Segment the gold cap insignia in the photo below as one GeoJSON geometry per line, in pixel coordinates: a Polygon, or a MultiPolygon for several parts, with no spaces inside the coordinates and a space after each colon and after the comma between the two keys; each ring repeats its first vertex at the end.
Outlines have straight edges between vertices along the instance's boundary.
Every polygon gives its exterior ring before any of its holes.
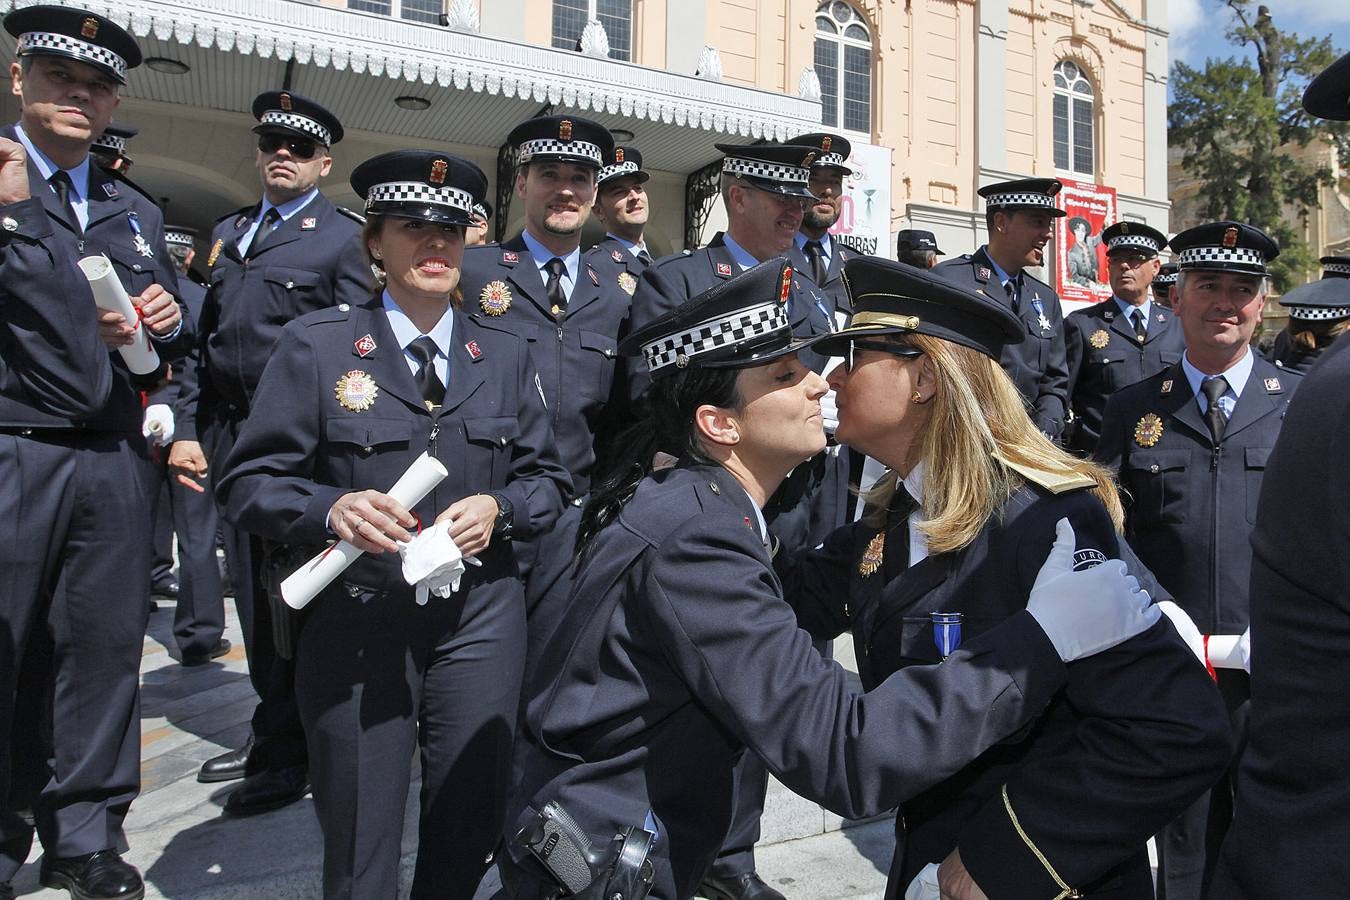
{"type": "Polygon", "coordinates": [[[212,246],[208,256],[207,263],[208,268],[213,267],[217,260],[223,248],[224,239],[217,239],[212,246]]]}
{"type": "Polygon", "coordinates": [[[570,142],[572,139],[573,123],[567,119],[563,119],[559,124],[559,139],[564,142],[570,142]]]}
{"type": "Polygon", "coordinates": [[[1089,344],[1096,349],[1104,349],[1109,343],[1110,337],[1108,332],[1103,329],[1098,329],[1089,336],[1089,344]]]}
{"type": "Polygon", "coordinates": [[[99,21],[93,17],[87,17],[82,21],[81,34],[84,38],[91,39],[96,38],[99,27],[99,21]]]}
{"type": "Polygon", "coordinates": [[[858,565],[858,572],[860,576],[866,578],[876,573],[881,567],[884,557],[885,533],[883,532],[875,535],[868,544],[858,565]]]}
{"type": "Polygon", "coordinates": [[[617,164],[625,162],[624,155],[624,149],[621,147],[615,149],[614,154],[615,163],[617,164]]]}
{"type": "Polygon", "coordinates": [[[793,273],[791,265],[784,267],[781,285],[780,286],[780,292],[779,303],[786,303],[790,292],[793,273]]]}
{"type": "Polygon", "coordinates": [[[829,152],[832,144],[832,139],[829,135],[822,138],[821,147],[822,152],[829,152]]]}
{"type": "Polygon", "coordinates": [[[510,308],[512,296],[508,286],[504,281],[496,280],[485,285],[480,294],[480,307],[485,314],[495,317],[503,315],[510,308]]]}
{"type": "Polygon", "coordinates": [[[281,92],[279,99],[279,103],[282,110],[286,112],[291,112],[293,109],[292,99],[290,94],[286,92],[281,92]]]}
{"type": "Polygon", "coordinates": [[[1235,227],[1230,227],[1225,230],[1222,240],[1223,247],[1227,249],[1232,249],[1236,247],[1238,239],[1238,229],[1235,227]]]}
{"type": "Polygon", "coordinates": [[[1137,423],[1134,430],[1134,439],[1139,446],[1147,448],[1155,446],[1163,434],[1164,428],[1161,418],[1156,413],[1146,413],[1137,423]]]}
{"type": "Polygon", "coordinates": [[[441,159],[437,159],[432,163],[428,181],[432,184],[444,184],[448,170],[448,161],[441,159]]]}
{"type": "Polygon", "coordinates": [[[335,396],[339,404],[348,411],[361,412],[368,410],[374,404],[379,389],[372,377],[366,372],[359,370],[351,370],[339,378],[335,385],[335,396]]]}
{"type": "Polygon", "coordinates": [[[618,276],[618,283],[623,290],[630,296],[634,294],[638,284],[637,278],[628,271],[623,271],[618,276]]]}
{"type": "Polygon", "coordinates": [[[1130,234],[1130,227],[1128,222],[1121,222],[1120,225],[1120,233],[1126,235],[1130,234]]]}

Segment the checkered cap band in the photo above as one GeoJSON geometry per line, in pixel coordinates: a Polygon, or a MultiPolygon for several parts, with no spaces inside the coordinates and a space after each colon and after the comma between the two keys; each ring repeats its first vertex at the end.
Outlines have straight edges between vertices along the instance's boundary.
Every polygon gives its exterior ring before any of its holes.
{"type": "Polygon", "coordinates": [[[71,57],[77,60],[91,62],[112,69],[120,80],[125,80],[127,68],[126,60],[118,54],[109,49],[68,35],[44,32],[29,32],[22,35],[17,43],[16,54],[21,56],[34,52],[54,53],[71,57]]]}
{"type": "Polygon", "coordinates": [[[1170,285],[1175,283],[1178,278],[1178,272],[1169,272],[1171,273],[1161,274],[1152,282],[1155,284],[1161,284],[1170,285]]]}
{"type": "Polygon", "coordinates": [[[564,142],[556,139],[534,139],[523,142],[519,147],[518,162],[527,164],[534,156],[547,155],[590,160],[598,166],[603,165],[603,155],[599,146],[585,141],[564,142]]]}
{"type": "Polygon", "coordinates": [[[986,199],[987,208],[1006,207],[1042,207],[1052,209],[1056,208],[1055,198],[1046,194],[1034,192],[991,193],[986,199]]]}
{"type": "Polygon", "coordinates": [[[190,247],[194,246],[194,239],[192,235],[186,232],[166,229],[164,232],[164,239],[167,244],[173,244],[190,247]]]}
{"type": "Polygon", "coordinates": [[[1350,264],[1328,263],[1323,266],[1323,272],[1339,275],[1350,276],[1350,264]]]}
{"type": "Polygon", "coordinates": [[[1260,272],[1264,272],[1266,261],[1264,254],[1258,250],[1240,247],[1230,248],[1219,246],[1200,246],[1181,251],[1178,261],[1180,268],[1202,268],[1206,264],[1246,265],[1260,272]]]}
{"type": "Polygon", "coordinates": [[[642,351],[651,373],[676,363],[682,357],[691,359],[699,355],[790,327],[784,304],[773,302],[737,311],[733,314],[709,319],[675,335],[667,336],[643,346],[642,351]]]}
{"type": "Polygon", "coordinates": [[[260,124],[282,127],[311,136],[326,146],[332,146],[332,137],[330,131],[319,122],[309,117],[290,112],[279,110],[266,110],[260,120],[260,124]]]}
{"type": "Polygon", "coordinates": [[[423,203],[449,207],[473,216],[475,209],[475,203],[470,193],[454,187],[435,187],[422,182],[390,182],[377,184],[370,187],[366,206],[368,211],[373,204],[382,202],[423,203]]]}
{"type": "Polygon", "coordinates": [[[813,164],[813,168],[824,166],[829,166],[846,167],[845,159],[841,154],[835,153],[825,153],[817,158],[813,164]]]}
{"type": "Polygon", "coordinates": [[[120,154],[125,151],[126,145],[126,138],[105,133],[92,141],[92,145],[110,150],[120,154]]]}
{"type": "Polygon", "coordinates": [[[1340,319],[1350,317],[1350,307],[1331,308],[1319,307],[1289,306],[1288,308],[1291,318],[1310,321],[1340,319]]]}
{"type": "Polygon", "coordinates": [[[638,166],[635,162],[629,161],[625,162],[603,167],[600,171],[597,181],[604,181],[610,178],[617,177],[622,175],[635,174],[640,171],[638,166]]]}
{"type": "Polygon", "coordinates": [[[1108,241],[1108,250],[1135,248],[1143,250],[1147,252],[1156,253],[1160,251],[1161,247],[1157,240],[1145,235],[1121,234],[1108,241]]]}
{"type": "Polygon", "coordinates": [[[802,166],[785,165],[734,157],[726,157],[723,164],[723,172],[738,175],[785,183],[805,185],[809,183],[810,169],[802,166]]]}

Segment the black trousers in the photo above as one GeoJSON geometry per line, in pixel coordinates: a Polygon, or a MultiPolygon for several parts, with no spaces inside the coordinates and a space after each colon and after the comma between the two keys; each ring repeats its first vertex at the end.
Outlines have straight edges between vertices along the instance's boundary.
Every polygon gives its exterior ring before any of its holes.
{"type": "Polygon", "coordinates": [[[511,756],[525,646],[524,605],[519,583],[506,576],[418,606],[405,585],[384,592],[340,583],[314,600],[300,628],[296,681],[299,704],[309,742],[313,796],[324,837],[324,897],[331,898],[395,898],[397,891],[404,815],[414,750],[419,751],[422,770],[418,855],[412,891],[413,898],[470,898],[489,864],[489,855],[500,838],[511,785],[511,756]]]}
{"type": "MultiPolygon", "coordinates": [[[[278,655],[273,639],[272,616],[261,575],[262,556],[260,542],[256,537],[235,528],[222,517],[221,522],[227,560],[235,585],[235,600],[245,644],[251,682],[260,699],[251,721],[255,744],[248,763],[249,772],[304,764],[307,758],[304,733],[295,700],[293,663],[278,655]]],[[[224,473],[225,462],[237,438],[241,422],[235,419],[203,417],[198,423],[212,484],[224,473]]]]}
{"type": "Polygon", "coordinates": [[[149,579],[148,510],[143,491],[140,436],[72,432],[25,435],[0,434],[0,617],[0,829],[0,882],[9,881],[26,858],[34,830],[15,813],[31,803],[38,835],[47,854],[64,858],[124,845],[123,822],[140,786],[139,669],[148,612],[149,579]]]}

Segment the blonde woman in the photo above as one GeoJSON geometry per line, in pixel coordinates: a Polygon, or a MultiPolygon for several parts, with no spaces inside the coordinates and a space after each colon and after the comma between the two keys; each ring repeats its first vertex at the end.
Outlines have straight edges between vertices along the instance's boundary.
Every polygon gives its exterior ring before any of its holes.
{"type": "MultiPolygon", "coordinates": [[[[849,328],[816,342],[817,350],[846,359],[829,378],[840,407],[839,440],[890,469],[867,496],[864,516],[802,559],[780,562],[786,596],[804,627],[821,637],[852,630],[864,686],[870,688],[902,668],[937,664],[959,646],[1020,612],[1061,519],[1069,519],[1077,539],[1075,562],[1083,568],[1112,557],[1135,559],[1118,535],[1123,513],[1108,472],[1062,451],[1039,432],[998,361],[1003,344],[1019,336],[987,312],[1003,303],[953,287],[935,304],[932,275],[902,264],[870,258],[848,262],[843,278],[856,314],[849,328]]],[[[1110,651],[1069,664],[1069,680],[1032,724],[902,806],[887,898],[904,896],[909,883],[936,877],[930,864],[941,864],[942,897],[1153,897],[1145,841],[1218,778],[1229,758],[1229,731],[1222,704],[1209,676],[1167,622],[1161,622],[1110,651]]]]}

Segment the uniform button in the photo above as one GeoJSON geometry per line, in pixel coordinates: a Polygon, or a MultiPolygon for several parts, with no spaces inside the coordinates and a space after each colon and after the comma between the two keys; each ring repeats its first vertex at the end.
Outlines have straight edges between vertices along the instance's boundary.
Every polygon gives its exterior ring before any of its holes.
{"type": "Polygon", "coordinates": [[[1149,472],[1156,473],[1160,471],[1160,468],[1158,464],[1154,464],[1150,466],[1149,472]]]}
{"type": "Polygon", "coordinates": [[[346,312],[350,310],[350,305],[346,303],[341,303],[338,307],[338,311],[346,312]]]}
{"type": "Polygon", "coordinates": [[[347,592],[350,597],[355,598],[359,596],[360,592],[360,588],[354,585],[348,584],[346,587],[347,592]]]}
{"type": "Polygon", "coordinates": [[[26,428],[21,430],[21,435],[26,436],[31,436],[34,431],[30,428],[26,428]]]}
{"type": "Polygon", "coordinates": [[[716,495],[720,495],[721,492],[718,484],[714,482],[709,482],[709,487],[712,492],[716,495]]]}
{"type": "Polygon", "coordinates": [[[284,286],[288,289],[293,289],[296,283],[292,280],[288,280],[284,286]]]}
{"type": "Polygon", "coordinates": [[[371,453],[373,449],[372,446],[366,446],[364,447],[363,448],[363,452],[367,454],[371,453]]]}
{"type": "Polygon", "coordinates": [[[607,347],[604,351],[604,355],[607,357],[612,357],[614,354],[612,350],[607,347]]]}
{"type": "Polygon", "coordinates": [[[132,268],[134,272],[138,273],[142,271],[142,266],[139,264],[133,264],[132,268]]]}
{"type": "Polygon", "coordinates": [[[507,439],[504,437],[500,437],[499,442],[500,446],[505,447],[507,443],[507,439]]]}
{"type": "Polygon", "coordinates": [[[7,231],[12,232],[16,231],[19,226],[18,220],[10,216],[6,216],[2,219],[0,219],[0,227],[7,231]]]}

